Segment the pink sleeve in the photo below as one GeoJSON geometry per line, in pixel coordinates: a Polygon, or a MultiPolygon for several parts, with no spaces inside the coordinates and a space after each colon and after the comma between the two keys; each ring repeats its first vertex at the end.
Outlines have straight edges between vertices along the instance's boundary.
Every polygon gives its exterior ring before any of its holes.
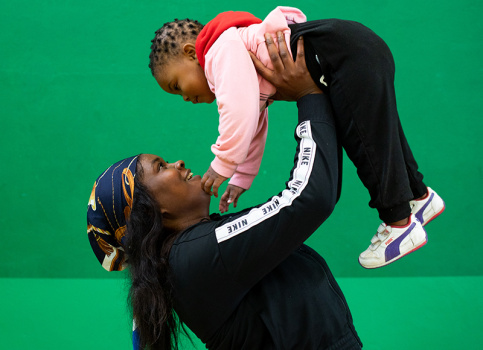
{"type": "Polygon", "coordinates": [[[230,184],[238,186],[245,189],[249,189],[255,177],[258,173],[261,163],[266,142],[268,127],[268,109],[265,109],[260,115],[259,122],[255,137],[253,139],[250,145],[248,155],[244,163],[240,164],[229,182],[230,184]]]}
{"type": "Polygon", "coordinates": [[[287,24],[302,23],[307,21],[307,19],[304,13],[300,10],[296,8],[292,7],[282,6],[278,6],[274,11],[278,10],[282,12],[285,17],[287,24]]]}
{"type": "Polygon", "coordinates": [[[213,76],[219,115],[219,136],[211,148],[216,157],[211,164],[212,168],[219,174],[226,177],[232,177],[239,165],[245,162],[252,141],[256,134],[259,122],[259,86],[258,77],[248,52],[241,40],[230,39],[225,41],[219,39],[210,50],[214,53],[211,66],[213,70],[213,76]]]}

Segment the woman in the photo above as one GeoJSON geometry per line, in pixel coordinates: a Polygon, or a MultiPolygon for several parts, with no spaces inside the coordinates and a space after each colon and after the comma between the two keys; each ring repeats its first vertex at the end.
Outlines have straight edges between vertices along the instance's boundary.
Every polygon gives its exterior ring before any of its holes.
{"type": "MultiPolygon", "coordinates": [[[[285,189],[265,203],[238,213],[221,216],[209,214],[210,197],[201,189],[201,176],[193,176],[182,160],[168,165],[161,157],[144,154],[116,163],[102,174],[95,183],[88,209],[88,232],[92,247],[102,265],[109,270],[119,270],[125,267],[125,251],[132,279],[130,298],[142,348],[159,349],[176,348],[179,320],[186,325],[211,349],[360,349],[362,345],[354,328],[348,306],[342,293],[323,258],[303,243],[332,212],[338,193],[338,147],[329,101],[312,82],[303,59],[294,63],[286,56],[274,58],[278,77],[283,77],[284,81],[273,81],[287,99],[297,99],[299,118],[296,134],[297,147],[294,165],[285,189]],[[299,96],[303,86],[305,96],[299,96]]],[[[299,45],[298,56],[303,58],[303,46],[299,45]]]]}

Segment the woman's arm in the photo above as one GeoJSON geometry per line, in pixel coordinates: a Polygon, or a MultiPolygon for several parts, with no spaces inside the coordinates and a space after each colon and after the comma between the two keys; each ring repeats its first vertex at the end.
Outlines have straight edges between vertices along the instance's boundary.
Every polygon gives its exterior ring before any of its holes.
{"type": "Polygon", "coordinates": [[[267,45],[274,68],[273,72],[254,60],[259,73],[277,87],[277,91],[288,100],[298,100],[299,125],[296,130],[297,148],[294,167],[286,189],[266,203],[237,218],[233,221],[217,228],[216,235],[225,266],[233,266],[233,273],[246,282],[252,283],[267,273],[309,237],[331,213],[336,202],[339,177],[338,170],[338,155],[339,149],[329,100],[314,83],[305,65],[303,39],[298,42],[298,55],[295,63],[289,53],[282,33],[278,33],[279,50],[268,35],[267,45]]]}
{"type": "Polygon", "coordinates": [[[298,100],[299,116],[299,124],[296,130],[297,149],[293,168],[286,189],[272,199],[242,215],[237,216],[231,221],[217,227],[215,231],[221,257],[228,272],[237,282],[248,288],[269,272],[304,242],[331,214],[337,200],[338,170],[338,147],[330,103],[327,96],[319,94],[304,96],[298,100]]]}

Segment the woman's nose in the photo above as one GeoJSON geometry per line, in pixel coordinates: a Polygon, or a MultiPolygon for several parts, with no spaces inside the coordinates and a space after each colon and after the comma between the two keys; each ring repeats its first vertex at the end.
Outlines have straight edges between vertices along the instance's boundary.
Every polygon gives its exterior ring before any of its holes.
{"type": "Polygon", "coordinates": [[[182,160],[178,160],[174,165],[176,169],[180,170],[185,168],[185,162],[182,160]]]}
{"type": "Polygon", "coordinates": [[[184,95],[182,97],[185,102],[189,102],[190,100],[188,96],[184,95]]]}

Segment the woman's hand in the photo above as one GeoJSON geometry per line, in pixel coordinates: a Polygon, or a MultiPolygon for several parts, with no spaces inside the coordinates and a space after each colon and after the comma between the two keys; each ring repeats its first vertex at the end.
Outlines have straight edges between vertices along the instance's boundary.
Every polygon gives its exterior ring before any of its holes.
{"type": "Polygon", "coordinates": [[[231,203],[233,203],[234,208],[238,207],[237,206],[238,199],[246,190],[240,187],[233,185],[229,184],[226,189],[225,193],[222,196],[220,200],[219,207],[220,212],[223,213],[227,212],[231,203]]]}
{"type": "Polygon", "coordinates": [[[272,70],[264,66],[256,57],[253,53],[249,52],[256,69],[261,76],[277,88],[277,93],[272,97],[275,99],[289,101],[295,101],[308,94],[319,93],[323,93],[316,85],[307,69],[305,61],[304,46],[303,38],[299,37],[297,44],[297,52],[296,61],[294,62],[285,42],[285,35],[281,32],[277,32],[278,50],[270,34],[265,33],[266,44],[274,69],[272,70]]]}
{"type": "Polygon", "coordinates": [[[218,189],[220,186],[227,178],[220,175],[210,166],[206,173],[203,176],[201,182],[201,186],[204,191],[208,194],[210,195],[214,194],[216,198],[217,196],[218,198],[218,189]],[[213,186],[213,190],[212,192],[212,188],[213,186]]]}

